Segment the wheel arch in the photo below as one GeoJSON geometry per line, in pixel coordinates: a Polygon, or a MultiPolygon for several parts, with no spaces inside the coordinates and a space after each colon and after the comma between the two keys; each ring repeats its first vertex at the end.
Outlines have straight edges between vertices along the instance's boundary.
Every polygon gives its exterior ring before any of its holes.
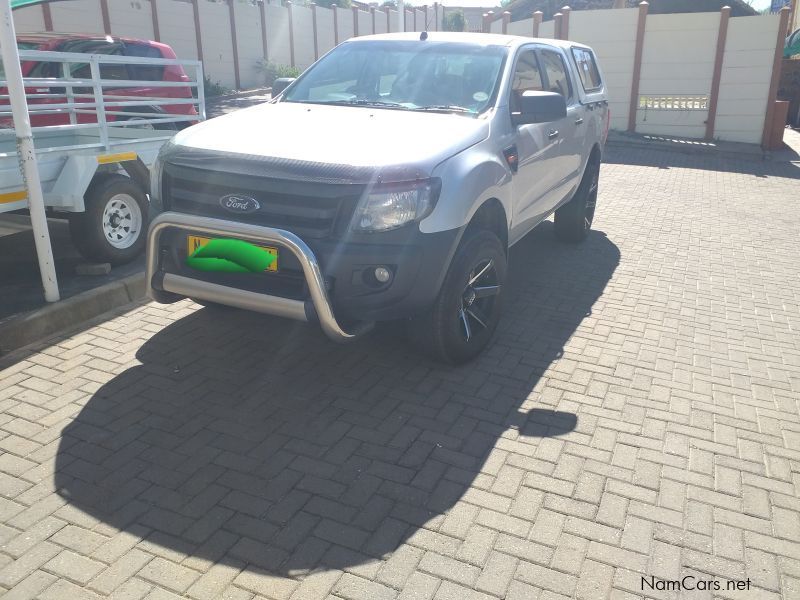
{"type": "Polygon", "coordinates": [[[462,237],[466,237],[474,232],[486,230],[495,234],[500,240],[507,254],[508,251],[508,223],[506,211],[499,199],[492,197],[485,200],[474,213],[466,227],[462,237]]]}

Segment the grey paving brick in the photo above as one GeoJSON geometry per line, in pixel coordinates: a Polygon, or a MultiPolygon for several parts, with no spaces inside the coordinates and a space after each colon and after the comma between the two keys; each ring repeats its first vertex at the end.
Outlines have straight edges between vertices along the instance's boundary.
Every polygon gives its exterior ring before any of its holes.
{"type": "Polygon", "coordinates": [[[138,574],[142,578],[169,589],[179,592],[183,592],[199,577],[199,573],[195,571],[174,563],[160,557],[156,557],[145,565],[138,574]]]}
{"type": "Polygon", "coordinates": [[[396,589],[403,589],[408,580],[414,573],[419,562],[424,554],[424,550],[408,545],[403,545],[394,552],[383,564],[379,571],[376,579],[379,582],[396,589]]]}
{"type": "Polygon", "coordinates": [[[503,598],[511,582],[518,563],[518,559],[496,551],[491,553],[479,576],[475,586],[477,590],[488,593],[503,598]]]}
{"type": "Polygon", "coordinates": [[[568,574],[535,564],[522,561],[518,566],[515,578],[529,584],[538,586],[544,589],[569,596],[575,593],[577,578],[573,575],[568,574]]]}
{"type": "Polygon", "coordinates": [[[104,568],[104,564],[85,557],[68,550],[64,550],[42,566],[43,569],[63,578],[68,579],[81,585],[85,585],[89,581],[104,568]]]}
{"type": "Polygon", "coordinates": [[[480,568],[460,562],[461,561],[429,551],[422,557],[418,569],[440,578],[462,583],[470,586],[474,585],[480,573],[480,568]]]}
{"type": "Polygon", "coordinates": [[[0,585],[10,588],[24,579],[32,572],[40,567],[53,557],[59,553],[60,549],[58,546],[47,542],[42,542],[33,547],[24,554],[12,562],[8,564],[0,570],[0,585]]]}
{"type": "Polygon", "coordinates": [[[149,554],[135,548],[126,554],[112,562],[112,564],[94,577],[89,584],[89,587],[101,593],[109,594],[138,572],[145,565],[154,557],[149,554]]]}
{"type": "Polygon", "coordinates": [[[431,600],[442,582],[436,578],[421,572],[415,572],[407,581],[398,597],[398,600],[431,600]]]}
{"type": "Polygon", "coordinates": [[[475,524],[469,531],[464,541],[456,553],[456,557],[459,561],[463,561],[481,567],[483,566],[491,550],[498,532],[475,524]]]}
{"type": "Polygon", "coordinates": [[[611,593],[614,572],[614,568],[610,566],[590,560],[586,560],[583,564],[576,586],[575,597],[581,600],[601,600],[609,597],[611,593]]]}
{"type": "MultiPolygon", "coordinates": [[[[258,594],[279,600],[284,600],[289,598],[299,586],[299,581],[287,577],[277,576],[268,572],[253,568],[247,568],[235,575],[233,582],[235,585],[258,594]]],[[[220,574],[224,580],[232,575],[234,570],[229,570],[220,574]]],[[[202,583],[202,576],[195,584],[202,583]]]]}
{"type": "Polygon", "coordinates": [[[346,573],[341,578],[336,585],[333,592],[340,597],[349,600],[361,600],[365,598],[369,598],[377,600],[392,600],[397,597],[397,592],[391,588],[346,573]]]}
{"type": "Polygon", "coordinates": [[[27,600],[35,597],[41,592],[52,585],[57,579],[57,577],[41,570],[36,570],[12,587],[3,593],[3,600],[27,600]]]}

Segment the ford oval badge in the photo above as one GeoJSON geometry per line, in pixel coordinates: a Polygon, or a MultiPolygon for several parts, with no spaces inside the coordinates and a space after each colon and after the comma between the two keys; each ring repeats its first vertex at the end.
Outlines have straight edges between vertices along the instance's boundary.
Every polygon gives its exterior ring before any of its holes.
{"type": "Polygon", "coordinates": [[[220,198],[219,201],[220,205],[225,209],[231,212],[245,214],[252,213],[260,209],[260,205],[258,201],[252,197],[235,194],[230,194],[220,198]]]}

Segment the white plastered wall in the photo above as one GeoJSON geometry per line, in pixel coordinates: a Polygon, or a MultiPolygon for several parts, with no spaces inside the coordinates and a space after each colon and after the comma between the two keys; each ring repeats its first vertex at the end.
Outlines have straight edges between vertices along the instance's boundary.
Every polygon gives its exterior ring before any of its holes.
{"type": "Polygon", "coordinates": [[[229,7],[227,3],[204,0],[198,2],[203,53],[203,65],[205,74],[213,81],[218,82],[228,87],[235,87],[235,73],[233,55],[233,49],[229,16],[229,7]]]}
{"type": "Polygon", "coordinates": [[[265,8],[269,58],[271,62],[283,65],[290,65],[291,57],[289,46],[289,34],[288,11],[283,7],[269,4],[265,8]]]}
{"type": "Polygon", "coordinates": [[[756,143],[761,141],[775,49],[779,15],[766,15],[757,17],[739,17],[730,19],[720,84],[720,92],[716,119],[715,136],[725,140],[756,143]]]}
{"type": "Polygon", "coordinates": [[[37,5],[23,7],[13,11],[13,16],[16,32],[39,32],[45,30],[44,18],[41,6],[37,5]]]}
{"type": "Polygon", "coordinates": [[[319,57],[322,56],[334,47],[333,13],[331,9],[321,7],[317,7],[317,28],[319,57]]]}
{"type": "Polygon", "coordinates": [[[49,5],[55,31],[74,33],[104,33],[101,9],[98,0],[71,0],[60,2],[54,2],[49,5]]]}
{"type": "Polygon", "coordinates": [[[185,59],[197,59],[197,45],[194,26],[194,16],[192,3],[183,1],[162,1],[156,3],[157,8],[161,40],[172,47],[178,57],[185,59]]]}
{"type": "Polygon", "coordinates": [[[260,7],[246,2],[234,1],[234,10],[241,83],[242,87],[254,87],[263,84],[263,75],[259,67],[264,56],[261,29],[261,22],[260,7]]]}
{"type": "MultiPolygon", "coordinates": [[[[710,96],[720,18],[720,13],[648,15],[645,31],[639,95],[663,97],[676,96],[710,96]]],[[[708,117],[708,110],[655,110],[638,108],[636,116],[636,132],[662,135],[701,138],[705,135],[705,123],[708,117]]]]}
{"type": "Polygon", "coordinates": [[[152,18],[151,5],[149,0],[107,0],[109,11],[109,19],[112,32],[117,35],[150,39],[154,37],[152,18]]]}
{"type": "Polygon", "coordinates": [[[612,118],[611,127],[617,129],[626,129],[629,110],[638,16],[638,10],[617,9],[603,11],[575,11],[570,16],[568,35],[569,39],[591,46],[597,53],[607,88],[612,118]]]}

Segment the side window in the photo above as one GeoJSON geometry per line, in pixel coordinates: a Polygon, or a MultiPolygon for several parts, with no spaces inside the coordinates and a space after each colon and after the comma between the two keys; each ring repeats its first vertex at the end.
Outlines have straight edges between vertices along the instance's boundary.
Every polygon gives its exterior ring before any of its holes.
{"type": "MultiPolygon", "coordinates": [[[[127,66],[132,79],[144,81],[159,81],[163,80],[164,65],[140,65],[132,64],[127,66]]],[[[159,59],[164,58],[158,48],[144,44],[128,43],[125,47],[125,55],[133,57],[154,58],[159,59]]]]}
{"type": "MultiPolygon", "coordinates": [[[[117,42],[109,42],[104,40],[78,39],[63,42],[56,48],[58,51],[89,54],[100,54],[122,56],[121,44],[117,42]]],[[[128,73],[125,65],[113,64],[100,64],[100,79],[117,80],[128,80],[128,73]]],[[[73,78],[80,79],[91,79],[91,69],[89,63],[71,63],[70,71],[73,78]]]]}
{"type": "Polygon", "coordinates": [[[512,112],[519,112],[519,101],[525,91],[544,91],[544,88],[540,69],[535,50],[523,50],[520,54],[513,74],[510,99],[510,108],[512,112]]]}
{"type": "Polygon", "coordinates": [[[564,96],[567,101],[571,100],[572,96],[572,89],[565,65],[562,57],[559,53],[549,50],[542,50],[541,53],[543,67],[545,71],[548,85],[546,91],[558,93],[564,96]]]}
{"type": "Polygon", "coordinates": [[[596,91],[601,88],[602,83],[594,56],[590,51],[580,48],[573,48],[572,52],[583,87],[586,92],[596,91]]]}

